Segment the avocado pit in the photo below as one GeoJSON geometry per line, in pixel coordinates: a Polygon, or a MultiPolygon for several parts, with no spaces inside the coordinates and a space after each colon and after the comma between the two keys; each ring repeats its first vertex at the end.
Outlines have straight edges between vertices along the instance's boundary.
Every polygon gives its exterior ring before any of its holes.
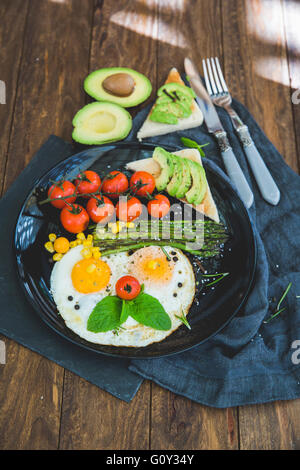
{"type": "Polygon", "coordinates": [[[126,97],[130,96],[133,92],[135,87],[135,82],[131,75],[124,73],[117,73],[109,76],[104,79],[102,83],[102,87],[106,92],[115,96],[122,97],[126,97]]]}

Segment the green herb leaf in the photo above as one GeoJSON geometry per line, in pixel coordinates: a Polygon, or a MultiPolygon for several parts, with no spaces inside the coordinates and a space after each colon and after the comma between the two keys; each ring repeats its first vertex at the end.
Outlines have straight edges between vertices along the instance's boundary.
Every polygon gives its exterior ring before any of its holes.
{"type": "Polygon", "coordinates": [[[281,305],[281,304],[288,293],[292,285],[292,283],[290,282],[287,287],[279,301],[277,305],[276,311],[277,310],[279,310],[281,305]]]}
{"type": "Polygon", "coordinates": [[[191,327],[187,320],[187,319],[183,312],[182,311],[182,315],[181,316],[175,315],[175,317],[179,319],[187,328],[191,330],[191,327]]]}
{"type": "Polygon", "coordinates": [[[181,137],[181,141],[186,147],[190,148],[194,148],[198,149],[199,153],[200,153],[201,157],[205,157],[205,154],[202,148],[208,145],[209,145],[209,143],[203,144],[199,144],[195,141],[185,137],[181,137]]]}
{"type": "Polygon", "coordinates": [[[134,307],[132,301],[128,301],[124,300],[122,302],[122,308],[120,318],[120,325],[124,323],[127,319],[130,314],[131,316],[131,312],[134,307]]]}
{"type": "Polygon", "coordinates": [[[171,322],[170,318],[159,301],[155,298],[148,294],[142,293],[137,298],[133,300],[134,307],[131,311],[130,315],[138,322],[146,326],[148,326],[158,330],[169,330],[171,327],[171,322]]]}
{"type": "Polygon", "coordinates": [[[215,274],[202,274],[202,277],[207,278],[216,278],[216,279],[204,285],[208,286],[211,286],[217,283],[222,280],[222,279],[228,275],[230,274],[228,273],[219,273],[215,274]]]}
{"type": "Polygon", "coordinates": [[[171,259],[171,257],[170,256],[164,247],[161,247],[161,248],[167,259],[169,262],[171,259]]]}
{"type": "Polygon", "coordinates": [[[274,313],[273,315],[263,322],[263,323],[267,323],[272,320],[272,319],[276,317],[282,312],[287,309],[285,308],[287,307],[284,307],[274,313]]]}
{"type": "Polygon", "coordinates": [[[120,326],[120,317],[122,309],[122,299],[116,296],[106,296],[99,302],[97,304],[90,315],[88,319],[87,326],[87,330],[95,333],[104,332],[116,329],[120,326]]]}

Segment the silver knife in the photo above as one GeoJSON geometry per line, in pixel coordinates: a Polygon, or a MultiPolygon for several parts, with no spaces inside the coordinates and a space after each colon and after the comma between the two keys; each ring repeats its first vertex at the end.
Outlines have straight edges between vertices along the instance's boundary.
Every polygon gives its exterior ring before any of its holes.
{"type": "Polygon", "coordinates": [[[205,88],[202,83],[200,76],[194,64],[189,58],[185,58],[184,62],[185,70],[191,86],[197,97],[197,101],[203,114],[208,131],[216,137],[227,173],[232,181],[235,185],[242,200],[247,208],[250,208],[254,201],[254,197],[243,172],[237,160],[228,140],[226,131],[224,129],[214,106],[205,88]]]}

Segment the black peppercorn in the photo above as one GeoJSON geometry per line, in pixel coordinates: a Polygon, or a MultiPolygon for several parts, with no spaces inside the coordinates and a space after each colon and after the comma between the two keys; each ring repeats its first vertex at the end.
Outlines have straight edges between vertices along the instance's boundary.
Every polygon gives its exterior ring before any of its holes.
{"type": "Polygon", "coordinates": [[[73,300],[73,297],[72,296],[68,296],[68,300],[71,301],[73,300]]]}
{"type": "Polygon", "coordinates": [[[178,257],[174,256],[173,259],[174,262],[177,262],[178,261],[178,257]]]}
{"type": "Polygon", "coordinates": [[[74,308],[77,310],[81,309],[80,308],[80,307],[77,303],[74,308]]]}

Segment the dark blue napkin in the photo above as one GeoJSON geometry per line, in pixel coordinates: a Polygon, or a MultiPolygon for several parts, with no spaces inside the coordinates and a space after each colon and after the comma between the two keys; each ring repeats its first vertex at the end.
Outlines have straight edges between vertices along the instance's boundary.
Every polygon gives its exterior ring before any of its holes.
{"type": "MultiPolygon", "coordinates": [[[[229,117],[223,109],[218,109],[218,113],[227,132],[237,158],[254,192],[255,203],[249,211],[256,235],[258,254],[256,276],[252,290],[242,311],[219,333],[205,343],[186,352],[160,359],[146,360],[135,360],[131,362],[130,369],[145,378],[150,379],[169,390],[203,404],[216,407],[224,407],[291,399],[300,397],[300,317],[300,275],[300,177],[287,166],[279,153],[261,130],[248,111],[239,103],[234,101],[233,106],[247,125],[254,140],[281,191],[281,199],[279,205],[275,207],[270,205],[263,200],[249,169],[242,148],[235,134],[229,117]],[[275,306],[290,282],[292,286],[281,306],[287,309],[268,323],[264,323],[270,316],[270,307],[275,306]]],[[[200,127],[145,140],[152,143],[181,145],[180,136],[186,136],[201,143],[210,142],[205,149],[207,165],[218,166],[224,177],[222,160],[214,138],[209,135],[204,124],[200,127]]],[[[129,138],[134,139],[149,110],[149,107],[139,113],[134,120],[134,127],[129,138]]]]}
{"type": "Polygon", "coordinates": [[[129,401],[133,398],[143,379],[138,375],[128,370],[129,360],[113,358],[99,355],[83,349],[61,337],[47,326],[43,322],[27,301],[21,288],[16,272],[16,261],[13,249],[13,240],[16,220],[23,201],[36,182],[45,172],[62,160],[77,152],[70,144],[55,136],[51,136],[39,150],[25,169],[0,201],[0,218],[1,222],[0,239],[0,333],[35,351],[121,399],[129,401]]]}

